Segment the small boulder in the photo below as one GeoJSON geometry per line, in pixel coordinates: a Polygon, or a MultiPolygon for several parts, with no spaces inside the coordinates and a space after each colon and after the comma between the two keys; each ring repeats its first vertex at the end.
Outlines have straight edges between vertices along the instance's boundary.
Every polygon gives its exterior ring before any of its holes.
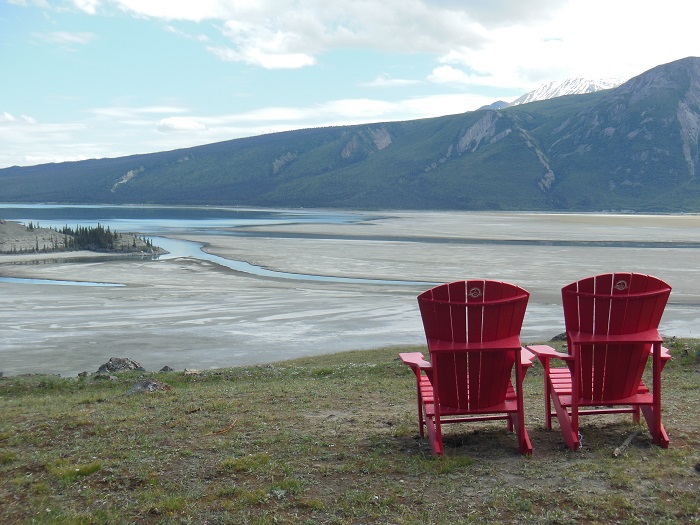
{"type": "Polygon", "coordinates": [[[97,373],[114,373],[135,370],[140,371],[144,371],[144,369],[140,363],[128,358],[119,358],[111,357],[108,362],[100,366],[97,373]]]}
{"type": "Polygon", "coordinates": [[[142,380],[133,385],[124,395],[130,395],[140,393],[163,391],[169,391],[173,388],[166,384],[159,381],[153,380],[142,380]]]}
{"type": "Polygon", "coordinates": [[[175,370],[167,365],[160,369],[160,372],[172,372],[175,370]]]}

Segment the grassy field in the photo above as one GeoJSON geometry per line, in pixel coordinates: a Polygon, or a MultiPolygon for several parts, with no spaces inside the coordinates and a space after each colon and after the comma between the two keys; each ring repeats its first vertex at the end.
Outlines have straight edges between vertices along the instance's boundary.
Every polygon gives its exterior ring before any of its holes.
{"type": "Polygon", "coordinates": [[[198,374],[180,372],[124,374],[115,379],[40,376],[0,378],[0,524],[22,523],[83,524],[100,523],[289,524],[578,523],[700,523],[700,341],[679,340],[666,343],[675,357],[663,372],[664,421],[672,443],[666,451],[651,444],[647,430],[634,424],[629,416],[598,416],[583,420],[584,449],[575,453],[564,449],[558,426],[550,433],[543,428],[542,367],[535,365],[526,378],[526,421],[534,449],[533,457],[519,456],[515,436],[506,431],[504,422],[449,426],[446,430],[444,458],[432,457],[428,443],[417,438],[414,377],[397,358],[398,348],[336,354],[254,367],[213,370],[198,374]],[[136,382],[145,377],[166,383],[170,390],[124,395],[136,382]],[[611,452],[637,430],[644,430],[618,458],[611,452]]]}

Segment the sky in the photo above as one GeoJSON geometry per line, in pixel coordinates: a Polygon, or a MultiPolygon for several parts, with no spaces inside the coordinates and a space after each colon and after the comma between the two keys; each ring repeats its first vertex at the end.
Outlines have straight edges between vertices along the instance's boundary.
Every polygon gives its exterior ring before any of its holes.
{"type": "Polygon", "coordinates": [[[227,0],[0,0],[0,168],[164,151],[256,135],[305,128],[418,119],[472,111],[498,100],[511,101],[547,82],[575,77],[628,79],[661,64],[700,54],[697,26],[700,4],[683,0],[227,0]]]}

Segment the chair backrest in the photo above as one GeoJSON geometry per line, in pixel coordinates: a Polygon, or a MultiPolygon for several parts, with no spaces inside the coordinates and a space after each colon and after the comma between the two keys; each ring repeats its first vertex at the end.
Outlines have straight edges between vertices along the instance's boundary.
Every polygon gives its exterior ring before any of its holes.
{"type": "MultiPolygon", "coordinates": [[[[562,290],[563,309],[567,334],[574,332],[601,335],[621,335],[637,333],[653,329],[657,329],[672,288],[667,283],[655,277],[637,273],[611,273],[589,277],[565,286],[562,290]]],[[[580,398],[601,401],[619,399],[635,394],[643,373],[651,348],[650,344],[593,344],[580,346],[580,373],[579,378],[580,398]]],[[[573,354],[574,348],[569,339],[569,352],[573,354]]]]}
{"type": "Polygon", "coordinates": [[[420,294],[418,302],[429,347],[434,373],[433,383],[438,392],[440,405],[457,409],[476,410],[504,402],[517,352],[513,347],[484,350],[446,350],[434,351],[434,341],[461,343],[485,343],[519,336],[529,296],[528,291],[509,283],[487,280],[467,280],[440,285],[420,294]]]}

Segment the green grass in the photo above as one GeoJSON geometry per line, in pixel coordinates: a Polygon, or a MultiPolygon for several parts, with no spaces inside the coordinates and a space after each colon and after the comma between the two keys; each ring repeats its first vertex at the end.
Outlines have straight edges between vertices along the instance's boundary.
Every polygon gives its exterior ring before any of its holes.
{"type": "Polygon", "coordinates": [[[700,460],[700,343],[692,339],[668,342],[674,358],[664,371],[664,421],[672,443],[666,451],[653,445],[645,428],[621,457],[613,458],[611,452],[640,427],[624,416],[599,416],[583,420],[584,449],[575,453],[564,449],[558,426],[550,433],[543,428],[542,369],[534,365],[526,379],[526,422],[534,448],[533,457],[519,456],[515,437],[499,422],[449,426],[445,431],[445,457],[432,457],[427,441],[417,438],[414,380],[410,372],[397,358],[398,348],[351,352],[253,367],[209,371],[200,375],[128,373],[113,381],[48,377],[2,377],[0,383],[0,524],[247,523],[335,524],[516,523],[566,524],[587,523],[700,523],[700,473],[695,469],[700,460]],[[132,384],[145,375],[170,384],[172,391],[124,396],[132,384]]]}

